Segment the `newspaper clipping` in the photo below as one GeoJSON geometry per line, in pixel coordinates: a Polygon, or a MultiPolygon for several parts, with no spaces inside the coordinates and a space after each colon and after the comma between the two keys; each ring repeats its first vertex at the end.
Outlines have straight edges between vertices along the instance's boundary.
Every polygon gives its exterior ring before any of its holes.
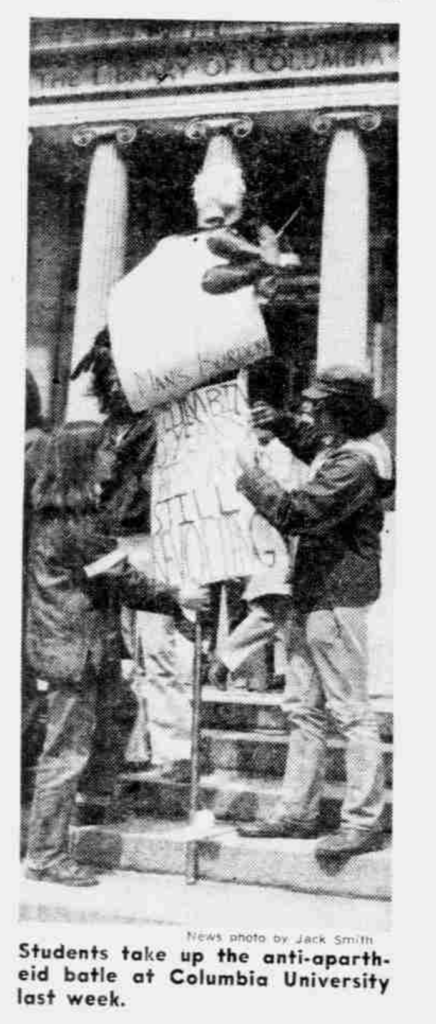
{"type": "Polygon", "coordinates": [[[21,834],[18,927],[10,985],[14,1010],[58,1018],[104,1008],[135,1019],[169,1001],[181,1014],[208,995],[209,1014],[220,991],[237,1013],[259,1002],[291,1009],[317,996],[365,1000],[366,1013],[389,1000],[392,985],[391,896],[393,633],[396,454],[399,25],[394,21],[272,21],[262,20],[125,17],[33,16],[29,28],[29,114],[21,689],[21,834]]]}

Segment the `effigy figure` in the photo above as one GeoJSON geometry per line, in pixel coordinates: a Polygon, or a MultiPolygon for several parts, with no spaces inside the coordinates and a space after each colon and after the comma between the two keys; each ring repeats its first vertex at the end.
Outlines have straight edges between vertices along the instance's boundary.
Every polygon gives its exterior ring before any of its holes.
{"type": "MultiPolygon", "coordinates": [[[[194,181],[193,195],[197,210],[197,230],[190,235],[162,238],[153,251],[114,287],[109,306],[109,355],[112,374],[130,412],[129,428],[116,427],[121,477],[135,473],[143,491],[151,489],[149,510],[143,493],[139,502],[138,533],[150,531],[155,574],[168,582],[218,585],[230,580],[230,587],[278,560],[287,561],[287,547],[261,516],[257,516],[236,489],[235,450],[240,437],[250,430],[246,380],[240,373],[271,353],[261,306],[279,279],[292,273],[299,260],[293,253],[281,254],[275,234],[265,224],[259,227],[257,246],[246,241],[238,230],[246,190],[241,167],[229,138],[220,134],[210,141],[202,169],[194,181]]],[[[190,701],[192,646],[179,633],[172,618],[141,613],[135,618],[142,654],[153,762],[166,772],[186,775],[190,751],[190,701]]],[[[141,544],[133,557],[141,562],[141,544]]]]}
{"type": "MultiPolygon", "coordinates": [[[[280,275],[292,273],[299,260],[294,253],[281,254],[275,234],[265,225],[260,225],[258,246],[247,241],[239,231],[246,188],[240,164],[229,136],[219,135],[210,140],[203,166],[193,182],[193,196],[197,211],[197,230],[190,235],[164,237],[144,260],[114,288],[110,304],[109,323],[114,360],[122,387],[134,412],[153,409],[156,428],[156,448],[153,466],[150,525],[157,576],[167,579],[211,585],[216,612],[225,597],[231,619],[234,605],[254,570],[270,568],[271,559],[288,563],[288,552],[279,535],[257,517],[235,489],[234,454],[239,437],[249,429],[247,383],[240,373],[272,353],[262,311],[262,291],[270,295],[273,283],[280,275]]],[[[192,656],[170,619],[142,613],[136,619],[143,627],[143,655],[147,684],[147,704],[154,761],[170,771],[175,762],[184,773],[190,750],[190,697],[192,656]]]]}

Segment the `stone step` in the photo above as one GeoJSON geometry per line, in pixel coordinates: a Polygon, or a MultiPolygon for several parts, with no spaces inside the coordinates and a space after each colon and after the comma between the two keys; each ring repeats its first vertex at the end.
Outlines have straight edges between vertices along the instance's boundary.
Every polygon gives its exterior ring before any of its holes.
{"type": "MultiPolygon", "coordinates": [[[[253,691],[233,690],[222,691],[207,686],[202,689],[202,726],[206,728],[227,728],[237,730],[267,729],[285,731],[288,727],[287,719],[282,710],[283,693],[278,691],[257,692],[253,691]]],[[[392,699],[387,697],[372,697],[372,705],[377,716],[381,737],[386,740],[392,740],[393,724],[392,699]]]]}
{"type": "MultiPolygon", "coordinates": [[[[264,730],[258,729],[252,731],[211,728],[203,728],[201,738],[202,754],[207,771],[223,770],[252,776],[280,778],[284,775],[289,736],[287,731],[268,729],[264,730]]],[[[326,778],[333,781],[343,781],[345,777],[345,745],[340,737],[332,736],[328,738],[327,751],[326,778]]],[[[387,786],[392,786],[392,744],[388,741],[382,741],[387,786]]]]}
{"type": "MultiPolygon", "coordinates": [[[[250,821],[269,812],[281,795],[281,780],[239,776],[232,773],[218,771],[201,777],[199,795],[199,808],[213,811],[216,821],[250,821]]],[[[137,772],[127,771],[119,776],[117,797],[111,808],[114,815],[125,814],[128,809],[134,814],[158,817],[165,819],[186,818],[189,811],[189,786],[160,778],[158,772],[137,772]]],[[[320,809],[320,820],[323,828],[333,829],[339,826],[340,809],[344,794],[344,784],[325,781],[320,809]]],[[[391,792],[386,789],[386,795],[383,825],[384,832],[390,832],[392,820],[392,807],[391,792]]]]}
{"type": "Polygon", "coordinates": [[[388,845],[383,849],[349,858],[341,862],[320,863],[315,856],[316,840],[268,839],[246,839],[239,837],[233,828],[215,824],[194,828],[176,822],[166,823],[135,819],[120,826],[79,828],[73,829],[74,852],[79,860],[99,864],[104,867],[162,874],[184,875],[188,843],[195,843],[198,879],[283,888],[298,892],[326,894],[348,897],[386,900],[390,899],[391,885],[390,852],[388,845]]]}

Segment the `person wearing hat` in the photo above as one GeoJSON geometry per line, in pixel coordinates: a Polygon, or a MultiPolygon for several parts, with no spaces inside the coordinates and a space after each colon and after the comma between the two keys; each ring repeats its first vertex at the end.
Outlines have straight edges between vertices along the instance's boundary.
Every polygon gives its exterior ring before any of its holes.
{"type": "Polygon", "coordinates": [[[285,536],[299,536],[293,581],[294,624],[284,705],[291,726],[288,754],[281,798],[270,816],[238,827],[241,835],[310,837],[318,834],[318,815],[325,761],[329,711],[346,742],[346,785],[339,830],[321,839],[316,852],[320,856],[350,855],[375,848],[380,844],[384,794],[383,758],[376,717],[369,698],[367,676],[368,652],[367,618],[369,606],[379,598],[383,499],[393,490],[392,465],[388,449],[379,432],[387,419],[387,409],[373,397],[371,377],[352,366],[334,366],[323,371],[303,394],[302,415],[277,414],[262,402],[252,412],[255,427],[269,427],[298,456],[311,464],[307,483],[289,494],[258,466],[256,448],[247,446],[237,453],[242,470],[237,487],[262,515],[285,536]]]}

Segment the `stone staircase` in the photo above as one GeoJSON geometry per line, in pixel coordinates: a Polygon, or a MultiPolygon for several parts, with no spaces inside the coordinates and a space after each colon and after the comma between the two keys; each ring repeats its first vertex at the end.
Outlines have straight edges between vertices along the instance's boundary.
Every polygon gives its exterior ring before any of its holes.
{"type": "MultiPolygon", "coordinates": [[[[236,822],[251,820],[272,806],[280,791],[287,749],[287,730],[279,692],[219,691],[206,686],[202,691],[200,808],[204,825],[199,829],[188,824],[189,785],[159,778],[158,772],[128,769],[119,777],[117,803],[114,809],[114,824],[77,828],[75,838],[78,855],[135,870],[183,874],[187,843],[196,840],[198,877],[286,887],[299,891],[319,892],[387,899],[390,895],[390,853],[392,762],[392,715],[390,699],[381,697],[373,698],[383,744],[387,781],[384,820],[384,846],[380,850],[351,858],[331,870],[319,864],[315,857],[315,842],[298,840],[244,839],[238,836],[234,827],[236,822]]],[[[332,732],[328,744],[328,759],[321,811],[322,826],[327,830],[337,827],[344,786],[344,752],[342,740],[332,732]]]]}

